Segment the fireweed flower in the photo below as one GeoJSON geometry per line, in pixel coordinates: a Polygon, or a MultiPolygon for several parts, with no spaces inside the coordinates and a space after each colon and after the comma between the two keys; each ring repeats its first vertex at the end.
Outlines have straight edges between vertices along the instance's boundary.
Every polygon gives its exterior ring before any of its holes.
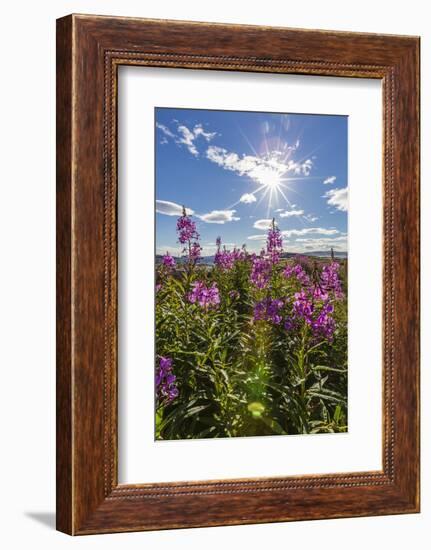
{"type": "Polygon", "coordinates": [[[308,295],[303,289],[299,292],[295,293],[294,297],[293,308],[293,312],[295,317],[301,317],[305,320],[307,324],[311,324],[314,310],[314,305],[312,301],[308,295]]]}
{"type": "Polygon", "coordinates": [[[266,288],[270,278],[271,274],[271,269],[272,265],[271,260],[262,255],[253,257],[252,262],[252,267],[250,277],[250,282],[260,289],[266,288]]]}
{"type": "Polygon", "coordinates": [[[282,317],[280,311],[283,306],[283,301],[279,299],[275,299],[267,298],[256,303],[254,307],[253,315],[253,319],[256,321],[260,320],[269,321],[274,324],[279,325],[282,321],[282,317]]]}
{"type": "Polygon", "coordinates": [[[217,251],[214,261],[216,265],[223,269],[228,270],[233,269],[234,265],[237,258],[237,255],[235,251],[230,251],[225,250],[221,251],[217,251]]]}
{"type": "Polygon", "coordinates": [[[188,254],[189,262],[193,264],[200,258],[202,248],[199,244],[199,234],[196,229],[196,225],[186,213],[184,206],[183,208],[183,214],[177,221],[177,226],[178,240],[181,244],[185,245],[183,249],[183,254],[188,254]]]}
{"type": "Polygon", "coordinates": [[[164,266],[170,269],[174,268],[176,264],[175,259],[171,256],[170,255],[168,251],[163,257],[162,262],[164,266]]]}
{"type": "Polygon", "coordinates": [[[284,326],[285,330],[289,332],[290,331],[294,330],[296,327],[296,323],[294,318],[289,318],[289,317],[285,319],[284,326]]]}
{"type": "Polygon", "coordinates": [[[297,328],[298,322],[302,319],[311,329],[314,337],[322,337],[331,342],[336,325],[332,315],[334,311],[333,305],[330,302],[329,295],[316,286],[312,290],[305,290],[295,293],[293,303],[292,316],[286,319],[284,326],[287,331],[297,328]]]}
{"type": "Polygon", "coordinates": [[[343,295],[341,284],[338,273],[340,267],[339,263],[335,262],[331,262],[323,267],[320,278],[321,280],[321,285],[325,290],[329,291],[333,291],[337,299],[342,299],[343,295]]]}
{"type": "Polygon", "coordinates": [[[196,225],[189,216],[187,216],[184,209],[183,215],[177,220],[177,225],[178,239],[181,244],[186,244],[193,240],[199,240],[199,235],[196,229],[196,225]]]}
{"type": "Polygon", "coordinates": [[[333,335],[335,328],[335,321],[331,315],[334,310],[333,306],[329,302],[325,302],[319,312],[317,316],[313,321],[311,327],[312,325],[313,332],[316,336],[319,335],[331,342],[333,335]]]}
{"type": "Polygon", "coordinates": [[[212,287],[207,287],[202,281],[198,281],[193,284],[192,291],[188,294],[188,298],[189,302],[197,304],[201,307],[206,310],[217,307],[220,303],[220,299],[219,290],[215,282],[210,286],[212,287]]]}
{"type": "Polygon", "coordinates": [[[237,261],[245,258],[245,253],[243,249],[239,249],[235,248],[231,251],[226,250],[226,248],[221,249],[221,238],[217,236],[216,242],[217,250],[214,259],[214,264],[224,270],[228,270],[232,269],[237,261]]]}
{"type": "Polygon", "coordinates": [[[309,277],[301,265],[297,264],[295,265],[287,265],[284,270],[283,275],[287,278],[295,277],[303,286],[309,286],[310,282],[309,277]]]}
{"type": "Polygon", "coordinates": [[[329,296],[325,289],[322,289],[322,288],[318,286],[314,286],[311,292],[313,301],[323,301],[325,302],[329,300],[329,296]]]}
{"type": "Polygon", "coordinates": [[[278,263],[282,249],[282,237],[279,228],[275,224],[275,222],[273,218],[272,227],[268,230],[267,241],[267,252],[271,259],[273,263],[278,263]]]}
{"type": "Polygon", "coordinates": [[[172,358],[160,356],[159,361],[159,365],[156,371],[155,380],[158,400],[170,403],[179,395],[179,392],[176,383],[176,377],[172,371],[172,358]]]}
{"type": "Polygon", "coordinates": [[[193,242],[190,247],[190,251],[189,256],[191,261],[196,261],[200,258],[202,249],[198,242],[193,242]]]}

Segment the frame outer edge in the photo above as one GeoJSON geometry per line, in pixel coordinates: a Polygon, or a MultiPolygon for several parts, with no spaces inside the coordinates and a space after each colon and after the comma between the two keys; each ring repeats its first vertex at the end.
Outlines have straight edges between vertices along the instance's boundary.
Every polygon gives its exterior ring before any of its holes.
{"type": "Polygon", "coordinates": [[[395,326],[398,333],[398,339],[394,345],[399,374],[397,385],[396,402],[403,405],[396,408],[395,420],[397,424],[398,444],[402,450],[397,457],[398,482],[400,489],[406,500],[408,509],[412,512],[420,512],[420,303],[420,109],[420,38],[412,38],[411,46],[406,54],[400,60],[396,70],[396,92],[395,133],[396,145],[393,151],[399,160],[395,180],[396,191],[394,232],[395,248],[395,326]]]}
{"type": "MultiPolygon", "coordinates": [[[[57,21],[57,297],[57,529],[69,534],[81,534],[119,531],[279,521],[294,519],[313,519],[313,514],[302,515],[301,510],[289,517],[275,513],[261,517],[241,511],[240,517],[228,519],[224,511],[217,520],[202,512],[200,521],[189,521],[182,507],[200,497],[192,492],[171,500],[158,512],[149,504],[139,503],[129,495],[113,501],[110,489],[103,497],[102,468],[98,460],[104,455],[100,442],[101,426],[95,424],[95,411],[100,409],[99,392],[100,372],[98,368],[101,349],[99,344],[91,339],[99,334],[91,316],[99,320],[101,313],[96,297],[88,294],[98,290],[85,283],[88,275],[92,282],[100,282],[99,264],[91,270],[100,259],[99,237],[100,189],[93,190],[94,176],[100,178],[100,159],[94,157],[100,146],[100,98],[102,81],[99,66],[104,50],[110,50],[112,41],[121,44],[116,18],[96,22],[94,17],[72,15],[57,21]],[[91,69],[94,88],[79,80],[91,69]],[[88,245],[84,247],[85,229],[91,231],[88,245]],[[86,228],[89,212],[94,215],[95,220],[86,228]],[[99,166],[88,166],[92,158],[99,166]],[[97,399],[87,389],[96,390],[97,399]],[[88,260],[96,252],[97,260],[88,260]],[[95,136],[96,144],[90,141],[95,136]]],[[[363,492],[376,500],[372,509],[346,509],[340,515],[320,511],[314,518],[413,512],[418,510],[418,491],[412,488],[418,484],[418,350],[417,333],[419,317],[417,301],[418,277],[417,264],[419,259],[416,255],[411,269],[398,260],[405,271],[400,272],[415,285],[412,302],[406,308],[412,327],[408,331],[414,341],[403,346],[401,356],[410,351],[415,377],[407,375],[407,370],[398,359],[403,381],[408,379],[408,387],[397,390],[397,421],[406,427],[406,441],[413,446],[395,462],[400,476],[395,485],[380,493],[377,486],[363,492]],[[407,390],[413,392],[409,402],[415,419],[407,416],[407,390]]],[[[397,66],[397,70],[413,59],[418,62],[418,39],[383,36],[389,40],[386,68],[397,66]]],[[[413,233],[407,240],[416,253],[419,234],[417,220],[412,221],[412,213],[418,209],[418,155],[414,153],[407,156],[407,165],[415,172],[410,188],[414,200],[407,211],[403,211],[413,233]]],[[[411,136],[418,136],[418,104],[415,109],[398,94],[395,101],[404,101],[405,111],[414,121],[409,127],[411,136]]],[[[409,71],[410,80],[401,87],[411,93],[415,102],[418,95],[417,66],[409,71]]],[[[378,35],[369,35],[369,43],[361,49],[361,57],[365,59],[378,35]]],[[[139,37],[132,47],[145,51],[146,39],[139,37]]],[[[166,22],[152,20],[158,31],[168,31],[166,22]]],[[[396,157],[397,169],[406,175],[403,159],[396,157]]],[[[231,498],[241,504],[241,510],[247,499],[236,493],[231,498]]],[[[406,320],[398,322],[400,334],[404,337],[406,333],[406,320]]],[[[102,425],[104,433],[110,432],[109,416],[102,425]]],[[[352,76],[367,76],[367,72],[352,69],[352,76]]],[[[359,492],[352,488],[342,492],[347,495],[358,496],[359,492]]],[[[398,182],[397,199],[407,192],[398,182]]],[[[352,41],[365,39],[363,35],[352,34],[352,41]]],[[[223,504],[223,499],[210,498],[218,506],[223,504]]],[[[401,284],[397,289],[405,297],[405,287],[401,284]]],[[[397,120],[396,131],[401,132],[401,121],[397,120]]],[[[398,236],[397,247],[402,246],[402,239],[398,236]]],[[[398,154],[403,147],[398,145],[394,151],[398,154]]],[[[307,45],[308,56],[312,55],[311,46],[307,45]]],[[[326,74],[336,74],[331,66],[326,74]]],[[[295,29],[284,29],[297,35],[295,29]]],[[[317,73],[323,74],[325,70],[318,68],[317,73]]],[[[181,29],[188,30],[185,21],[181,29]]],[[[239,33],[243,27],[232,29],[239,33]]],[[[159,46],[164,47],[164,37],[159,46]]]]}
{"type": "Polygon", "coordinates": [[[67,534],[74,534],[73,473],[73,404],[72,393],[73,389],[72,340],[72,183],[72,167],[73,163],[72,152],[73,142],[72,115],[73,101],[72,62],[73,54],[72,49],[73,19],[71,15],[57,20],[56,27],[56,66],[57,70],[56,87],[56,214],[56,390],[56,529],[67,534]]]}

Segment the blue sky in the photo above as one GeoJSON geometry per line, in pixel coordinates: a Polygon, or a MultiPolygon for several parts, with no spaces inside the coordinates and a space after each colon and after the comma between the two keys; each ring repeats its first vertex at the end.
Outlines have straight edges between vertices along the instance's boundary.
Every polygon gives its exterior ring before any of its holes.
{"type": "Polygon", "coordinates": [[[176,221],[184,204],[197,223],[204,255],[212,255],[215,251],[215,241],[218,235],[228,248],[246,244],[249,251],[259,251],[265,242],[267,228],[273,217],[283,234],[283,249],[292,252],[304,252],[318,250],[347,251],[347,131],[348,117],[343,116],[163,108],[155,108],[156,183],[156,252],[178,255],[180,251],[175,230],[176,221]]]}

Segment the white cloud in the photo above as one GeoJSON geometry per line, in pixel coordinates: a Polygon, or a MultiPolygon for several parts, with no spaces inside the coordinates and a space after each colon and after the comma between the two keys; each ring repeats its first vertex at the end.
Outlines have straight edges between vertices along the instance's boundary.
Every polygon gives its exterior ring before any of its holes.
{"type": "Polygon", "coordinates": [[[182,250],[178,247],[173,246],[169,245],[163,246],[163,245],[156,248],[156,254],[160,255],[164,255],[168,253],[172,256],[180,256],[180,250],[182,250]]]}
{"type": "Polygon", "coordinates": [[[342,236],[334,238],[314,238],[296,239],[295,243],[293,243],[289,249],[301,250],[306,251],[317,251],[321,250],[328,251],[332,248],[336,251],[347,251],[347,236],[342,236]]]}
{"type": "Polygon", "coordinates": [[[310,222],[314,222],[318,220],[319,218],[316,216],[310,214],[306,214],[308,215],[304,216],[306,220],[310,222]]]}
{"type": "Polygon", "coordinates": [[[279,214],[281,218],[288,217],[297,216],[301,216],[304,214],[304,210],[284,210],[286,211],[282,212],[279,214]]]}
{"type": "Polygon", "coordinates": [[[308,176],[310,173],[313,165],[313,161],[310,159],[306,159],[305,162],[299,165],[300,167],[299,172],[298,172],[296,167],[295,169],[295,173],[302,173],[301,172],[306,176],[308,176]]]}
{"type": "Polygon", "coordinates": [[[222,224],[233,221],[237,221],[241,218],[233,216],[237,210],[214,210],[210,212],[199,216],[198,216],[201,220],[207,223],[211,223],[222,224]]]}
{"type": "Polygon", "coordinates": [[[257,201],[256,197],[251,193],[246,193],[241,196],[240,201],[241,203],[250,204],[257,201]]]}
{"type": "Polygon", "coordinates": [[[241,176],[247,176],[262,185],[268,184],[269,181],[278,181],[287,173],[292,172],[295,174],[309,175],[313,164],[312,160],[308,159],[301,163],[294,162],[293,160],[286,161],[285,154],[277,150],[263,156],[245,155],[240,156],[234,152],[230,152],[221,147],[212,145],[208,147],[206,154],[207,158],[223,168],[237,173],[241,176]]]}
{"type": "MultiPolygon", "coordinates": [[[[283,231],[283,241],[285,252],[304,253],[315,251],[328,251],[332,248],[337,252],[345,252],[347,249],[347,234],[341,234],[336,230],[328,230],[321,228],[311,228],[311,232],[307,229],[299,230],[283,231]],[[296,238],[294,242],[287,240],[288,236],[306,235],[305,238],[296,238]],[[324,236],[311,237],[307,237],[309,233],[321,234],[324,236]],[[340,235],[335,237],[324,235],[332,235],[335,233],[340,235]]],[[[266,234],[250,235],[247,239],[258,243],[262,243],[266,241],[266,234]]]]}
{"type": "Polygon", "coordinates": [[[348,191],[347,187],[343,188],[338,188],[332,189],[326,192],[323,197],[328,199],[327,202],[329,205],[333,206],[338,210],[343,211],[347,211],[348,207],[348,191]]]}
{"type": "Polygon", "coordinates": [[[208,142],[212,140],[217,134],[217,132],[207,132],[203,129],[202,124],[196,124],[194,128],[193,129],[193,133],[196,137],[201,136],[205,138],[208,142]]]}
{"type": "MultiPolygon", "coordinates": [[[[179,257],[183,255],[182,251],[183,247],[182,245],[174,246],[169,245],[165,246],[160,246],[156,248],[156,254],[160,255],[164,255],[168,252],[171,256],[175,257],[179,257]]],[[[208,246],[203,244],[201,254],[202,257],[207,256],[213,256],[216,251],[216,246],[214,245],[208,246]]]]}
{"type": "MultiPolygon", "coordinates": [[[[181,216],[183,212],[183,206],[173,202],[160,200],[156,200],[156,212],[167,215],[172,216],[181,216]]],[[[193,215],[194,211],[188,208],[186,208],[187,215],[193,215]]]]}
{"type": "MultiPolygon", "coordinates": [[[[167,140],[167,137],[173,139],[176,144],[185,146],[192,155],[196,157],[199,156],[199,152],[195,144],[196,139],[200,137],[204,138],[208,143],[218,134],[215,132],[209,132],[205,131],[202,124],[198,123],[191,130],[185,125],[177,122],[177,134],[170,130],[166,125],[156,122],[156,126],[164,135],[164,139],[167,140]]],[[[163,141],[165,144],[167,141],[163,141]]]]}
{"type": "Polygon", "coordinates": [[[178,131],[182,137],[179,137],[178,142],[184,144],[193,156],[198,156],[198,151],[194,143],[195,136],[193,132],[188,129],[185,125],[178,125],[178,131]]]}
{"type": "Polygon", "coordinates": [[[299,238],[295,239],[296,242],[311,243],[320,242],[324,242],[329,244],[333,244],[339,242],[347,242],[347,236],[344,235],[339,237],[327,238],[322,237],[318,238],[299,238]]]}
{"type": "Polygon", "coordinates": [[[160,123],[156,122],[156,127],[158,128],[167,136],[174,139],[175,137],[175,136],[168,127],[160,123]]]}
{"type": "Polygon", "coordinates": [[[327,178],[322,182],[325,184],[331,184],[335,182],[337,178],[335,177],[337,176],[331,176],[327,178]]]}
{"type": "Polygon", "coordinates": [[[271,227],[272,223],[272,219],[261,219],[253,223],[255,224],[252,226],[256,229],[263,230],[267,230],[271,227]]]}
{"type": "Polygon", "coordinates": [[[257,241],[266,241],[267,237],[267,235],[265,234],[259,234],[261,235],[256,235],[248,236],[247,238],[248,240],[257,241]]]}
{"type": "Polygon", "coordinates": [[[316,228],[307,228],[299,229],[283,230],[282,235],[286,237],[307,235],[312,234],[328,235],[332,235],[339,234],[339,231],[335,229],[327,229],[318,227],[316,228]]]}

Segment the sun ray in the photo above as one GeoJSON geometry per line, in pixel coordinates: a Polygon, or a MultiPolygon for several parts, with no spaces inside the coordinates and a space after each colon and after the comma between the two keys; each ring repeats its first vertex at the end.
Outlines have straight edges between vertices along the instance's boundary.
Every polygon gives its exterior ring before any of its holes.
{"type": "Polygon", "coordinates": [[[256,150],[251,143],[247,137],[244,133],[239,125],[237,123],[237,127],[240,133],[244,139],[247,143],[254,155],[257,157],[259,156],[256,150]]]}
{"type": "MultiPolygon", "coordinates": [[[[280,115],[279,126],[275,125],[271,131],[276,134],[270,137],[268,123],[260,129],[263,133],[260,145],[260,153],[258,153],[251,140],[244,132],[238,123],[236,125],[239,133],[247,144],[254,157],[247,157],[246,153],[237,161],[242,163],[240,168],[228,166],[229,170],[237,171],[241,177],[248,176],[251,182],[258,185],[256,189],[245,192],[256,198],[252,212],[256,211],[263,201],[267,201],[265,207],[268,217],[272,209],[281,205],[291,208],[292,204],[288,197],[293,193],[304,199],[304,195],[299,190],[295,183],[307,180],[310,182],[320,180],[318,176],[302,175],[309,170],[303,169],[302,164],[306,159],[311,159],[313,153],[319,149],[322,145],[317,146],[310,152],[299,159],[295,159],[300,140],[304,132],[304,128],[301,128],[297,135],[297,139],[290,145],[282,141],[282,135],[290,128],[290,119],[285,126],[283,115],[280,115]]],[[[230,209],[236,208],[241,202],[240,198],[226,208],[230,209]]]]}
{"type": "Polygon", "coordinates": [[[284,192],[281,187],[286,187],[284,186],[280,186],[278,189],[278,190],[282,196],[285,200],[289,207],[291,207],[291,203],[292,204],[289,200],[284,193],[284,192]]]}
{"type": "Polygon", "coordinates": [[[261,196],[261,197],[257,203],[256,207],[259,206],[262,201],[266,196],[270,190],[269,186],[268,188],[267,186],[264,191],[261,196]]]}
{"type": "MultiPolygon", "coordinates": [[[[261,190],[266,187],[263,183],[262,185],[255,190],[248,193],[254,196],[261,190]]],[[[240,199],[231,205],[226,208],[229,209],[230,209],[237,205],[241,203],[241,201],[240,199]]]]}

